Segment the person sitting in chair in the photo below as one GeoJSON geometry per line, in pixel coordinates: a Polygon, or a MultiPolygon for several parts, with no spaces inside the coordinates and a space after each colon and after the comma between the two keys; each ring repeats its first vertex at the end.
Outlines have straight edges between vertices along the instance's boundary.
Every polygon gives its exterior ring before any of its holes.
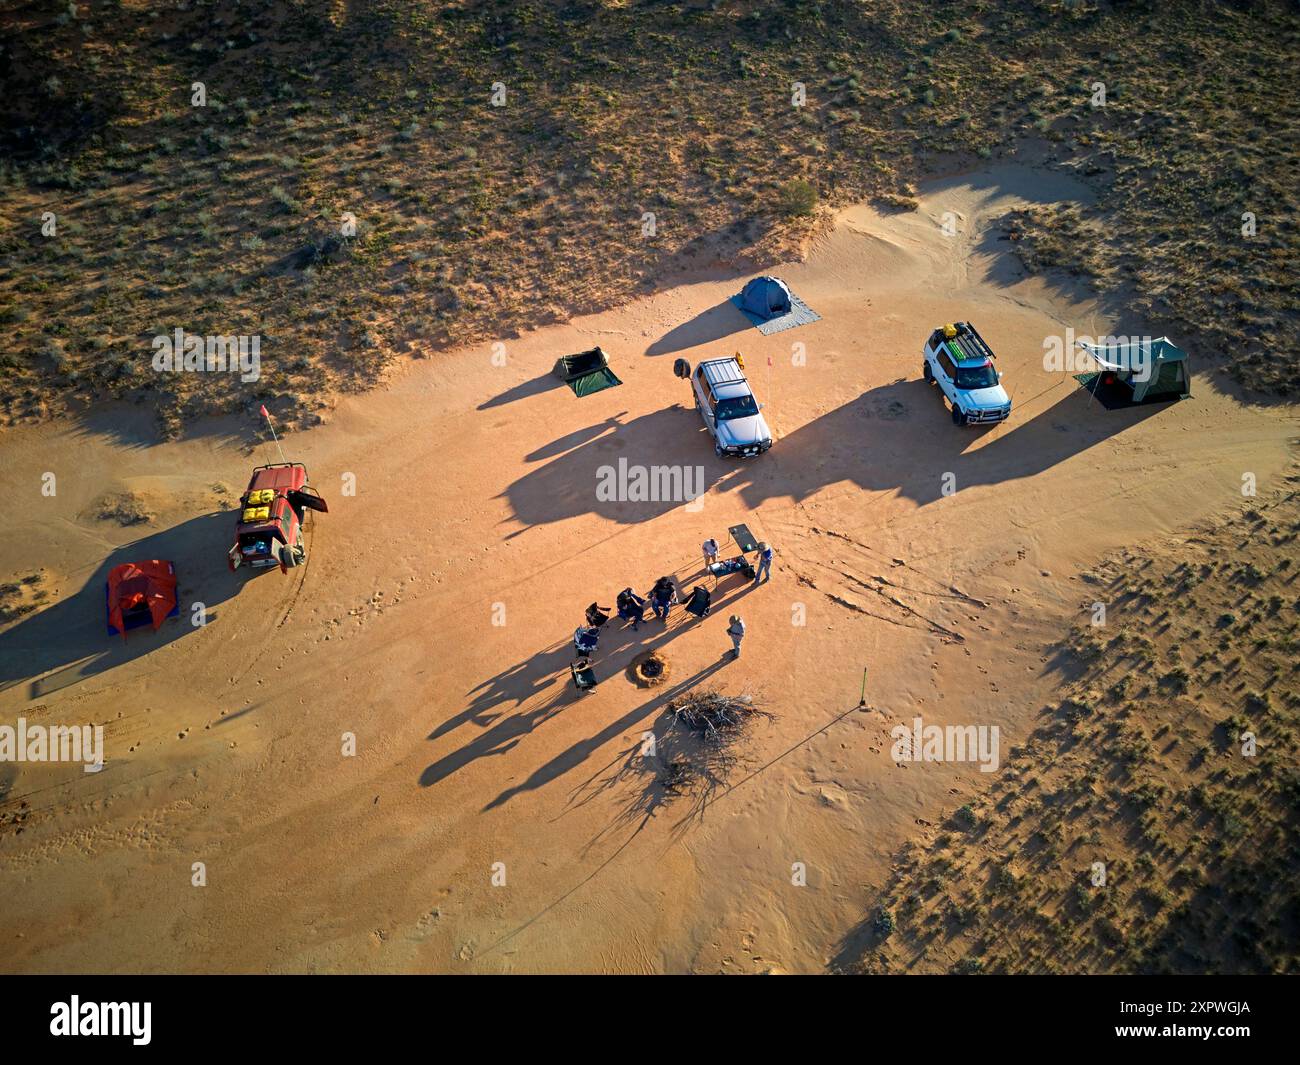
{"type": "Polygon", "coordinates": [[[652,609],[656,617],[666,622],[671,605],[678,601],[677,590],[671,578],[663,575],[655,584],[648,594],[652,609]]]}
{"type": "Polygon", "coordinates": [[[634,632],[638,629],[643,618],[646,600],[636,594],[629,588],[625,588],[618,596],[616,601],[618,616],[623,620],[632,622],[634,632]]]}

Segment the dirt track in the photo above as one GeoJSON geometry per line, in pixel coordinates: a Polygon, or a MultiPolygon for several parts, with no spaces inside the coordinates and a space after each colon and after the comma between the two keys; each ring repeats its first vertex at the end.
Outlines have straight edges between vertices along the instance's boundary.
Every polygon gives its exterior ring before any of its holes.
{"type": "Polygon", "coordinates": [[[1243,472],[1266,485],[1292,461],[1296,422],[1286,411],[1246,407],[1201,373],[1189,402],[1108,413],[1041,361],[1046,334],[1161,332],[1159,323],[1113,322],[1070,292],[1022,276],[986,221],[1026,195],[1049,200],[1083,195],[1064,179],[1010,168],[935,183],[915,215],[848,210],[804,262],[775,269],[823,320],[765,339],[725,302],[744,279],[701,280],[616,311],[507,340],[504,368],[482,347],[414,363],[384,389],[342,403],[326,426],[289,442],[332,508],[316,521],[306,570],[235,579],[224,568],[232,505],[253,463],[216,426],[181,443],[145,447],[147,417],[131,409],[103,411],[81,424],[12,433],[0,479],[7,509],[0,576],[44,569],[58,599],[0,633],[0,718],[107,725],[106,770],[5,766],[3,814],[28,804],[22,832],[0,823],[4,970],[822,971],[862,914],[866,893],[919,822],[940,820],[983,783],[975,766],[895,766],[887,732],[895,721],[1000,724],[1008,751],[1030,725],[1056,679],[1043,652],[1091,601],[1076,572],[1124,543],[1158,543],[1239,500],[1243,472]],[[636,752],[672,694],[702,682],[759,691],[777,719],[753,733],[750,769],[702,811],[685,798],[666,803],[636,752]],[[772,581],[755,587],[724,579],[710,619],[612,630],[601,640],[598,693],[579,698],[568,681],[571,635],[585,604],[671,572],[689,587],[699,576],[698,543],[741,520],[778,550],[772,581]],[[1010,423],[987,431],[957,430],[919,370],[927,330],[952,319],[973,319],[996,351],[1016,408],[1010,423]],[[716,460],[671,360],[742,351],[779,441],[769,454],[745,466],[716,460]],[[196,631],[183,617],[123,645],[104,636],[101,586],[108,567],[135,556],[175,560],[185,604],[205,602],[210,624],[196,631]],[[702,466],[709,490],[701,505],[596,501],[595,469],[625,456],[630,463],[702,466]],[[598,344],[626,384],[580,401],[549,376],[556,355],[598,344]],[[669,684],[647,695],[622,670],[646,647],[659,647],[673,664],[669,684]],[[135,492],[154,517],[133,527],[97,518],[98,499],[135,492]],[[750,627],[742,660],[723,660],[729,612],[750,627]],[[937,223],[946,210],[959,218],[958,237],[945,237],[937,223]],[[865,666],[872,711],[854,711],[865,666]],[[43,471],[59,477],[54,499],[39,495],[43,471]],[[191,887],[192,863],[206,863],[208,887],[191,887]],[[356,733],[358,756],[340,757],[345,732],[356,733]],[[807,887],[790,884],[794,862],[808,867],[807,887]],[[793,343],[806,345],[806,366],[790,365],[793,343]],[[340,494],[345,473],[356,474],[356,496],[340,494]]]}

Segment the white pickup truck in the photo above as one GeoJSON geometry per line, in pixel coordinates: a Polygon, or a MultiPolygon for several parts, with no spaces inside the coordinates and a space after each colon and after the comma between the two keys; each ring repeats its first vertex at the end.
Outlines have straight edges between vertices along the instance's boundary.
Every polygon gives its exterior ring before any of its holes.
{"type": "Polygon", "coordinates": [[[993,352],[970,323],[959,322],[941,327],[932,333],[923,349],[923,374],[925,381],[937,384],[950,405],[954,424],[959,425],[998,423],[1007,419],[1011,411],[1011,400],[1000,382],[1002,375],[993,368],[993,352]]]}

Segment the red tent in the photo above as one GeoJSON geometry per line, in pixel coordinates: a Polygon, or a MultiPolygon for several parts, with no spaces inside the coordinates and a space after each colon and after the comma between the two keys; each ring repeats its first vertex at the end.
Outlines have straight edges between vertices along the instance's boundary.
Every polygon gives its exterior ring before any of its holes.
{"type": "Polygon", "coordinates": [[[168,615],[178,612],[174,567],[170,561],[150,560],[122,564],[110,571],[107,582],[108,621],[110,630],[121,633],[125,639],[127,630],[144,624],[151,620],[153,629],[157,630],[168,615]]]}

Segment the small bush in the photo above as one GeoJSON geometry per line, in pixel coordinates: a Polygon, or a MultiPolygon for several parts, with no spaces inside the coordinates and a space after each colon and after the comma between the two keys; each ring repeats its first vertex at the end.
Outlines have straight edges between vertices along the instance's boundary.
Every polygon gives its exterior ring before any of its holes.
{"type": "Polygon", "coordinates": [[[814,212],[818,202],[817,188],[805,179],[793,179],[784,184],[780,190],[778,202],[781,213],[790,217],[811,216],[814,212]]]}

